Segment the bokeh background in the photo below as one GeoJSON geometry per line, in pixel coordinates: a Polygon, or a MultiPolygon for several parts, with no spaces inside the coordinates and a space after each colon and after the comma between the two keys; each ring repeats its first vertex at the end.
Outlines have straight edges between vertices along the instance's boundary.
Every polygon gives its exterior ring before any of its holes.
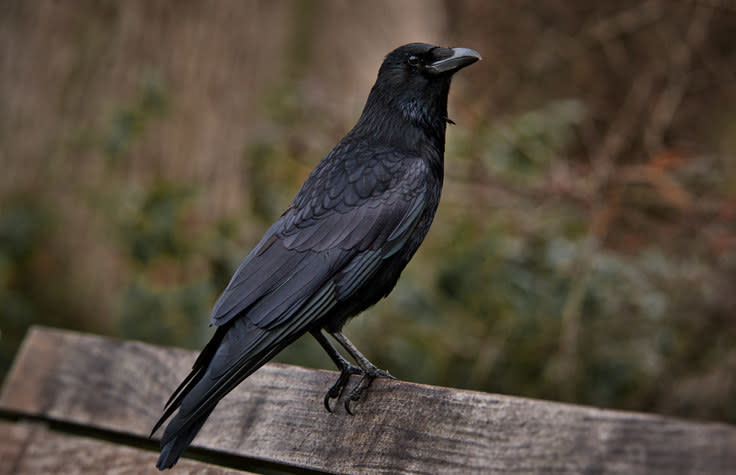
{"type": "MultiPolygon", "coordinates": [[[[421,41],[477,49],[485,59],[456,75],[450,97],[450,116],[459,125],[448,128],[445,190],[432,231],[390,297],[347,325],[346,332],[375,363],[403,379],[425,383],[736,423],[736,4],[725,0],[681,1],[389,1],[43,1],[6,0],[0,3],[0,370],[4,375],[28,326],[36,323],[196,349],[209,339],[208,312],[236,266],[288,203],[311,169],[356,121],[383,56],[402,43],[421,41]]],[[[283,362],[333,369],[313,339],[305,337],[278,357],[283,362]]]]}

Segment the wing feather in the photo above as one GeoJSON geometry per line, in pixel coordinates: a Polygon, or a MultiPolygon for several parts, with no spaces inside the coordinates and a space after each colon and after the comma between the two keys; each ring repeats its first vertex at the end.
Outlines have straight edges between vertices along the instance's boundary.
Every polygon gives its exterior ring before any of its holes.
{"type": "MultiPolygon", "coordinates": [[[[320,215],[315,215],[310,196],[321,194],[305,185],[287,211],[269,230],[261,241],[240,266],[213,309],[211,323],[221,326],[237,316],[248,319],[261,328],[272,328],[290,318],[314,291],[339,275],[346,279],[345,283],[339,283],[342,298],[358,289],[373,273],[351,275],[343,268],[350,265],[351,260],[366,261],[364,269],[375,271],[382,259],[390,257],[403,247],[426,208],[426,196],[423,177],[428,168],[421,159],[403,158],[405,167],[375,165],[369,169],[361,169],[364,174],[377,171],[399,175],[385,188],[385,177],[379,175],[373,180],[365,180],[375,185],[370,198],[360,200],[357,194],[341,195],[342,199],[359,200],[353,207],[347,207],[345,202],[336,200],[331,206],[342,211],[323,212],[323,203],[319,203],[320,215]],[[370,250],[381,250],[379,254],[360,255],[370,250]],[[380,259],[371,265],[371,259],[380,259]]],[[[353,171],[353,179],[360,181],[363,175],[353,171]]],[[[346,190],[353,189],[348,184],[346,190]]]]}

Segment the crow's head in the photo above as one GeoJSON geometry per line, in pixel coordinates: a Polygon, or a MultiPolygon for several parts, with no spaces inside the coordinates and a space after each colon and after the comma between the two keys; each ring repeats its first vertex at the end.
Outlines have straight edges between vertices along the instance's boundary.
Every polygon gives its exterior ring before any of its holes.
{"type": "Polygon", "coordinates": [[[387,55],[379,71],[378,81],[385,80],[397,86],[408,85],[414,85],[420,87],[424,84],[436,81],[448,80],[457,71],[481,59],[480,54],[472,49],[462,48],[445,48],[423,43],[411,43],[398,48],[387,55]]]}
{"type": "Polygon", "coordinates": [[[385,112],[399,112],[403,118],[423,127],[435,127],[440,121],[444,124],[447,114],[447,100],[452,74],[482,58],[480,54],[472,49],[462,48],[447,48],[421,43],[412,43],[400,47],[388,54],[380,68],[376,82],[370,94],[367,106],[378,106],[385,112]]]}

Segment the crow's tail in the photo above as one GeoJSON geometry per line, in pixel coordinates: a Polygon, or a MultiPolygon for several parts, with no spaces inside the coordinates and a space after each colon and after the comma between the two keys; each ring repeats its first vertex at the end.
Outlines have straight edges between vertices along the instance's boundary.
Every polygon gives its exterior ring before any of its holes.
{"type": "Polygon", "coordinates": [[[240,318],[218,328],[212,339],[204,349],[195,363],[191,372],[170,398],[163,415],[155,425],[152,434],[178,409],[177,413],[168,424],[161,439],[162,451],[156,467],[161,469],[170,467],[175,463],[198,432],[221,398],[285,347],[307,331],[307,327],[298,325],[303,321],[298,319],[296,324],[283,325],[273,330],[259,328],[246,319],[240,318]]]}
{"type": "Polygon", "coordinates": [[[187,428],[179,433],[173,438],[163,445],[156,466],[160,470],[171,468],[178,460],[184,451],[189,445],[199,431],[206,420],[214,408],[202,415],[199,419],[195,421],[187,428]]]}
{"type": "MultiPolygon", "coordinates": [[[[180,407],[185,396],[200,382],[213,358],[216,351],[223,339],[226,329],[220,326],[211,340],[205,347],[197,359],[190,373],[174,392],[166,404],[164,412],[151,431],[151,437],[165,421],[180,407]]],[[[166,434],[162,440],[162,451],[157,463],[157,468],[162,469],[172,467],[199,431],[215,405],[195,420],[188,423],[188,427],[184,428],[172,438],[166,440],[166,434]]],[[[175,423],[178,415],[170,422],[175,423]]]]}

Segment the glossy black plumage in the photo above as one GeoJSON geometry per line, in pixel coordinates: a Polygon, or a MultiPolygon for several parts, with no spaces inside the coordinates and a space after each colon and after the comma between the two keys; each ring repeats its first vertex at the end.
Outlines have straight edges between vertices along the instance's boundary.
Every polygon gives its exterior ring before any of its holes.
{"type": "Polygon", "coordinates": [[[362,379],[347,401],[357,400],[375,377],[389,376],[371,365],[340,332],[344,322],[386,296],[426,235],[439,202],[443,176],[443,161],[448,97],[451,74],[481,58],[475,51],[459,48],[451,49],[416,43],[396,48],[384,61],[358,123],[316,167],[282,216],[275,222],[237,270],[212,310],[211,323],[219,327],[195,363],[191,373],[173,394],[153,432],[178,409],[161,438],[162,452],[157,465],[161,469],[174,465],[220,399],[250,374],[303,334],[311,331],[341,370],[341,376],[324,399],[329,411],[329,399],[339,398],[351,374],[362,374],[362,379]],[[359,368],[346,362],[321,333],[322,329],[333,335],[358,363],[359,368]]]}

